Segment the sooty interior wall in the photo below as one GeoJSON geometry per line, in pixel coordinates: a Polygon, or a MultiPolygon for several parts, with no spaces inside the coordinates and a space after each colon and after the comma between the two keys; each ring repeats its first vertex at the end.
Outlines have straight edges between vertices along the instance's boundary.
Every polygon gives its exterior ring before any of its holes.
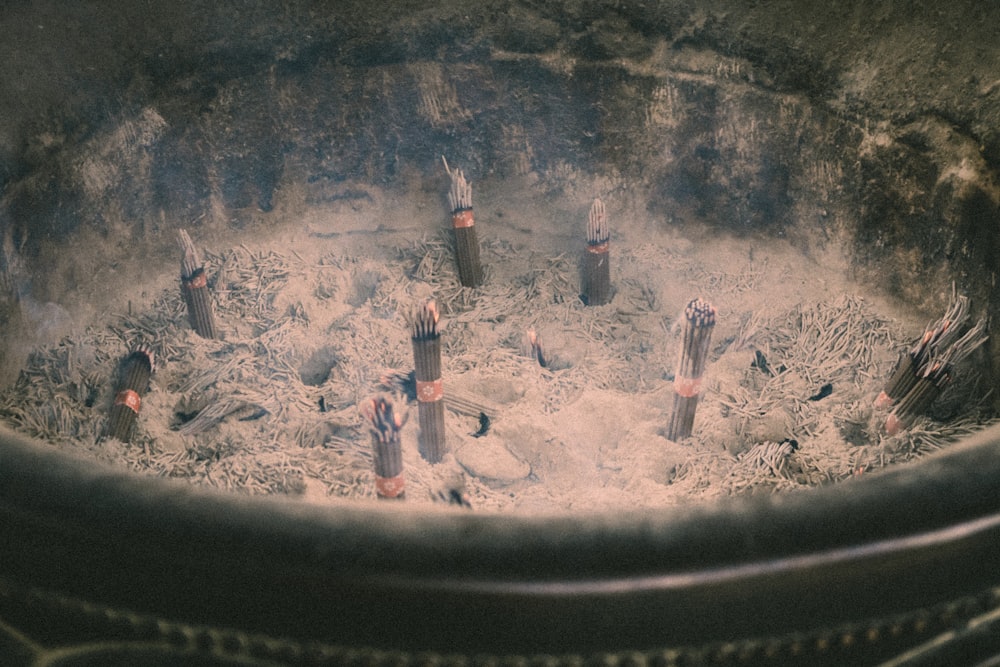
{"type": "Polygon", "coordinates": [[[358,2],[245,3],[239,12],[196,0],[151,6],[105,1],[80,6],[34,0],[0,9],[4,35],[0,82],[11,94],[0,100],[0,154],[3,302],[7,320],[21,299],[52,300],[85,269],[53,262],[83,233],[107,240],[108,259],[141,252],[157,258],[181,225],[210,231],[269,224],[268,214],[293,190],[314,202],[365,196],[358,182],[394,187],[413,175],[439,169],[439,155],[454,156],[474,178],[534,174],[556,193],[576,169],[601,173],[649,200],[652,214],[669,226],[698,219],[740,235],[789,237],[809,253],[843,241],[857,275],[930,314],[942,310],[954,280],[980,310],[994,313],[1000,152],[1000,55],[994,30],[1000,11],[971,1],[940,7],[896,3],[674,2],[403,2],[384,7],[358,2]]]}

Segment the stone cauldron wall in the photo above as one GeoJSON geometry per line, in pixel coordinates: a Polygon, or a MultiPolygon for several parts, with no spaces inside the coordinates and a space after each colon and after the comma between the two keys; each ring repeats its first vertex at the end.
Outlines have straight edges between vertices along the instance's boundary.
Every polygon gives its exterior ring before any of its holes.
{"type": "Polygon", "coordinates": [[[5,64],[0,65],[0,216],[3,313],[8,325],[16,318],[18,300],[54,301],[72,284],[99,278],[123,258],[141,253],[172,267],[175,230],[182,225],[205,234],[270,225],[285,200],[296,196],[315,203],[350,197],[357,181],[392,188],[413,175],[439,170],[439,156],[446,153],[476,178],[533,175],[555,192],[578,171],[597,173],[649,200],[652,214],[669,226],[699,219],[735,235],[789,237],[808,254],[843,244],[856,276],[932,316],[941,313],[954,281],[979,313],[995,314],[1000,151],[1000,11],[984,3],[860,3],[614,2],[599,0],[468,2],[249,2],[236,13],[217,3],[182,0],[168,4],[19,2],[0,9],[5,64]],[[64,260],[74,243],[95,238],[105,243],[106,263],[97,267],[64,260]]]}

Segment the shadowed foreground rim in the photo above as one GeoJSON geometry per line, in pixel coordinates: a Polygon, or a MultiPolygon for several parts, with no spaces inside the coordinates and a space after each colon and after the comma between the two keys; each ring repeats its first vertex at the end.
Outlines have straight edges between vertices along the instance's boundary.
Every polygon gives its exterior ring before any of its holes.
{"type": "MultiPolygon", "coordinates": [[[[0,618],[24,633],[41,632],[31,621],[64,617],[65,637],[79,637],[82,625],[105,638],[166,642],[170,648],[208,655],[256,653],[280,662],[420,662],[433,655],[460,662],[492,656],[549,657],[572,664],[599,655],[668,664],[807,660],[848,655],[886,658],[942,637],[953,645],[996,641],[973,630],[992,627],[1000,568],[1000,427],[992,427],[924,460],[874,476],[805,492],[667,510],[593,514],[505,515],[358,501],[322,508],[286,500],[240,497],[120,472],[4,431],[0,435],[0,618]]],[[[59,643],[58,630],[47,630],[46,642],[59,643]]]]}

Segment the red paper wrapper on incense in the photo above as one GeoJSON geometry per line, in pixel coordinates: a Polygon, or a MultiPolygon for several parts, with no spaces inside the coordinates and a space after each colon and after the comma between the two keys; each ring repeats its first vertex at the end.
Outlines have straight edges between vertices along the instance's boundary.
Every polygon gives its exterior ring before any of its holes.
{"type": "Polygon", "coordinates": [[[440,336],[437,326],[439,315],[434,301],[429,301],[418,308],[411,318],[411,336],[415,367],[416,393],[418,404],[419,430],[419,450],[423,458],[432,463],[440,462],[447,450],[444,419],[444,394],[441,373],[441,355],[440,336]]]}
{"type": "Polygon", "coordinates": [[[685,318],[680,359],[675,373],[673,409],[667,435],[668,439],[676,442],[691,435],[704,371],[716,318],[716,309],[699,297],[688,303],[684,313],[685,318]]]}
{"type": "Polygon", "coordinates": [[[380,498],[389,499],[402,499],[405,494],[405,484],[401,448],[400,432],[406,421],[406,416],[395,415],[392,402],[381,396],[369,400],[362,408],[363,415],[369,422],[373,448],[376,495],[380,498]]]}
{"type": "Polygon", "coordinates": [[[471,185],[466,180],[461,169],[450,170],[446,161],[442,158],[446,171],[451,179],[449,195],[456,246],[456,257],[460,282],[464,287],[477,287],[483,283],[483,274],[480,259],[480,252],[473,212],[471,185]]]}
{"type": "Polygon", "coordinates": [[[187,307],[189,321],[192,327],[199,336],[208,339],[218,338],[218,333],[215,322],[211,294],[208,288],[206,274],[195,247],[187,232],[182,229],[179,233],[179,242],[182,249],[181,272],[182,294],[187,307]]]}
{"type": "Polygon", "coordinates": [[[583,301],[588,305],[603,305],[609,303],[612,297],[610,281],[609,250],[609,241],[610,235],[605,208],[603,203],[599,198],[594,200],[589,215],[586,251],[584,255],[583,286],[583,301]]]}
{"type": "Polygon", "coordinates": [[[141,406],[142,395],[147,391],[151,375],[154,369],[154,355],[148,348],[140,347],[126,357],[122,365],[114,401],[110,411],[106,435],[123,442],[130,442],[141,406]]]}

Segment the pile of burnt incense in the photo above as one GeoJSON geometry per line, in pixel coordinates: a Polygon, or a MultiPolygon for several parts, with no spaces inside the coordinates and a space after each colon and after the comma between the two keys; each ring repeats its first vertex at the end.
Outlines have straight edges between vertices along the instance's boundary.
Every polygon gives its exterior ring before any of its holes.
{"type": "Polygon", "coordinates": [[[213,339],[218,337],[212,305],[211,295],[208,289],[206,274],[195,247],[188,233],[182,229],[179,233],[179,242],[182,250],[181,269],[181,281],[183,297],[187,306],[188,315],[191,326],[199,336],[208,339],[213,339]]]}
{"type": "Polygon", "coordinates": [[[932,350],[924,362],[917,370],[917,379],[895,406],[885,421],[885,430],[888,435],[894,435],[908,428],[918,416],[925,413],[947,385],[952,382],[957,364],[966,358],[987,340],[985,320],[981,320],[957,340],[945,347],[932,350]]]}
{"type": "Polygon", "coordinates": [[[431,300],[420,306],[410,317],[412,343],[415,368],[416,396],[418,403],[419,431],[419,450],[423,458],[432,463],[440,462],[446,452],[444,413],[444,394],[441,373],[441,355],[440,334],[437,327],[439,316],[435,302],[431,300]]]}
{"type": "Polygon", "coordinates": [[[405,483],[402,458],[400,432],[406,421],[406,416],[395,415],[392,402],[383,397],[375,397],[362,406],[362,414],[368,420],[373,444],[376,495],[380,498],[391,499],[403,499],[405,492],[405,483]]]}
{"type": "Polygon", "coordinates": [[[152,352],[144,347],[140,347],[126,357],[121,366],[119,379],[113,404],[111,408],[105,436],[127,443],[132,436],[141,404],[141,397],[148,389],[150,378],[154,369],[154,357],[152,352]]]}
{"type": "Polygon", "coordinates": [[[483,276],[480,260],[480,253],[473,212],[471,185],[466,180],[461,169],[450,170],[446,161],[442,155],[445,169],[451,180],[450,190],[448,195],[456,244],[456,254],[460,283],[466,287],[476,287],[482,284],[483,276]]]}
{"type": "Polygon", "coordinates": [[[583,285],[583,301],[588,305],[602,305],[608,303],[611,299],[609,256],[609,241],[610,235],[604,203],[599,198],[594,200],[590,210],[587,231],[587,243],[584,258],[583,285]]]}
{"type": "Polygon", "coordinates": [[[716,318],[716,309],[706,301],[697,298],[689,302],[684,312],[684,323],[683,338],[679,362],[675,372],[673,410],[666,438],[676,442],[691,435],[704,371],[716,318]]]}
{"type": "Polygon", "coordinates": [[[938,355],[954,343],[958,338],[968,318],[968,309],[969,305],[967,297],[959,295],[955,298],[943,318],[928,327],[923,335],[908,351],[903,353],[894,372],[875,402],[877,408],[887,408],[901,401],[906,394],[911,391],[917,382],[931,357],[938,355]]]}

